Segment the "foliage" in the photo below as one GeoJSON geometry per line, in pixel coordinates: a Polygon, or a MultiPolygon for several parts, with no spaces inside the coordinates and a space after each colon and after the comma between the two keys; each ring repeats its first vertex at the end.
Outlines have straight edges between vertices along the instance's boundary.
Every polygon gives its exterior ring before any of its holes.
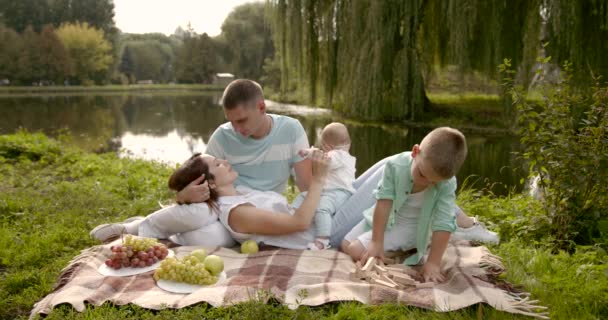
{"type": "Polygon", "coordinates": [[[572,84],[576,86],[586,86],[593,83],[588,76],[590,73],[608,75],[608,61],[605,57],[608,50],[608,5],[605,1],[582,1],[552,0],[547,7],[547,34],[543,41],[547,43],[547,52],[557,64],[561,65],[567,61],[578,67],[572,72],[575,80],[572,84]]]}
{"type": "Polygon", "coordinates": [[[0,79],[11,79],[13,75],[17,74],[19,68],[17,63],[15,63],[23,52],[22,49],[23,44],[20,35],[13,30],[4,26],[5,25],[0,24],[0,43],[6,44],[9,43],[12,45],[0,45],[0,79]]]}
{"type": "Polygon", "coordinates": [[[128,45],[126,46],[125,46],[122,53],[121,58],[120,64],[118,68],[119,71],[126,75],[126,76],[129,80],[129,83],[135,82],[132,79],[134,76],[135,69],[133,53],[128,45]]]}
{"type": "Polygon", "coordinates": [[[42,161],[44,164],[54,160],[62,154],[60,145],[57,141],[49,139],[43,133],[29,134],[25,132],[19,132],[10,136],[0,136],[0,158],[4,162],[35,161],[42,161]]]}
{"type": "Polygon", "coordinates": [[[466,188],[459,193],[457,200],[460,205],[469,216],[478,216],[480,221],[483,221],[489,229],[499,233],[502,242],[519,241],[531,244],[544,246],[552,240],[552,236],[550,232],[550,220],[544,213],[540,202],[532,198],[526,194],[509,194],[503,197],[497,197],[490,194],[484,194],[482,191],[466,188]]]}
{"type": "Polygon", "coordinates": [[[52,25],[57,28],[62,24],[68,22],[86,22],[90,25],[98,29],[102,29],[107,34],[115,34],[114,19],[114,3],[110,0],[55,0],[51,1],[43,0],[22,0],[18,1],[8,0],[0,0],[0,16],[6,26],[20,32],[24,31],[30,25],[35,31],[40,32],[45,25],[52,25]]]}
{"type": "Polygon", "coordinates": [[[264,3],[248,3],[235,7],[222,24],[222,32],[217,40],[224,46],[222,55],[227,65],[226,70],[241,78],[246,78],[258,81],[262,78],[264,61],[272,56],[274,52],[271,32],[265,18],[265,7],[264,3]]]}
{"type": "Polygon", "coordinates": [[[189,35],[183,39],[183,44],[179,51],[176,69],[176,77],[180,82],[187,83],[211,83],[214,74],[219,71],[220,60],[218,54],[218,47],[217,42],[205,33],[199,36],[189,32],[189,35]]]}
{"type": "Polygon", "coordinates": [[[608,43],[608,7],[604,1],[526,0],[486,0],[348,1],[297,1],[271,0],[274,41],[281,58],[281,85],[278,89],[283,96],[289,96],[292,91],[306,89],[305,95],[298,97],[301,103],[324,105],[347,115],[368,119],[389,120],[419,120],[429,104],[425,94],[422,70],[428,75],[435,67],[458,66],[461,73],[479,72],[490,79],[497,77],[496,68],[503,58],[510,58],[524,82],[529,81],[543,41],[551,44],[543,49],[560,63],[568,59],[576,61],[586,73],[590,70],[606,73],[608,64],[604,58],[608,43]]]}
{"type": "Polygon", "coordinates": [[[48,84],[53,82],[60,83],[69,75],[71,68],[71,61],[66,49],[54,30],[52,26],[45,26],[39,34],[35,32],[32,28],[27,28],[21,35],[8,28],[0,26],[0,40],[4,43],[10,43],[10,45],[0,47],[0,78],[6,78],[14,83],[29,84],[42,82],[48,84]]]}
{"type": "Polygon", "coordinates": [[[59,83],[71,73],[72,63],[68,54],[67,50],[59,38],[52,26],[44,26],[40,34],[39,51],[40,53],[41,75],[39,79],[47,79],[59,83]]]}
{"type": "MultiPolygon", "coordinates": [[[[541,89],[542,97],[536,104],[528,101],[522,87],[514,85],[510,61],[506,60],[501,69],[505,74],[505,83],[517,109],[517,125],[524,151],[521,156],[528,161],[530,177],[538,177],[538,184],[542,191],[542,199],[545,211],[550,220],[550,231],[560,248],[571,248],[576,244],[587,245],[599,242],[608,245],[608,87],[601,87],[599,82],[589,91],[575,90],[571,84],[572,74],[571,63],[564,64],[561,79],[556,86],[546,86],[541,89]]],[[[548,57],[539,61],[546,64],[551,58],[548,57]]],[[[542,67],[538,72],[542,74],[542,67]]]]}
{"type": "Polygon", "coordinates": [[[71,75],[80,83],[85,84],[90,84],[91,79],[98,73],[108,70],[112,63],[112,46],[104,37],[103,31],[90,26],[86,23],[77,23],[73,24],[63,24],[57,30],[57,34],[68,51],[73,63],[73,71],[71,75]]]}
{"type": "Polygon", "coordinates": [[[156,83],[166,83],[175,81],[175,67],[182,42],[176,35],[168,36],[158,33],[150,33],[148,34],[121,34],[118,46],[120,47],[120,63],[118,67],[118,71],[124,74],[129,78],[130,82],[135,82],[135,80],[152,80],[156,83]]]}
{"type": "MultiPolygon", "coordinates": [[[[120,158],[113,154],[90,154],[41,135],[22,133],[0,137],[0,151],[11,150],[20,145],[20,155],[0,156],[0,165],[0,242],[6,245],[0,247],[0,319],[26,319],[33,304],[49,293],[61,270],[81,250],[94,244],[87,232],[97,224],[121,220],[134,215],[144,215],[158,208],[158,200],[166,204],[173,195],[167,191],[166,180],[172,168],[150,162],[120,158]],[[45,155],[40,158],[25,155],[45,155]]],[[[491,251],[503,257],[507,268],[505,281],[520,283],[545,305],[550,307],[549,311],[552,319],[598,319],[607,317],[608,284],[606,252],[596,248],[579,247],[571,255],[563,252],[554,255],[549,249],[535,248],[521,228],[514,228],[513,236],[491,251]],[[521,235],[527,238],[515,239],[521,235]]],[[[484,305],[480,305],[449,313],[440,313],[409,306],[390,304],[371,306],[348,302],[326,304],[320,307],[302,306],[293,311],[272,299],[266,303],[266,295],[252,301],[228,307],[214,308],[204,303],[177,310],[169,308],[158,311],[147,310],[133,305],[117,306],[108,303],[98,307],[89,305],[84,313],[78,313],[68,305],[57,306],[46,319],[198,319],[202,317],[216,319],[436,319],[527,319],[527,317],[500,312],[484,305]]],[[[497,222],[492,225],[506,231],[512,219],[508,214],[521,210],[521,219],[528,215],[539,216],[538,202],[527,197],[514,195],[509,198],[494,198],[465,192],[459,196],[466,211],[482,214],[483,220],[497,222]]]]}

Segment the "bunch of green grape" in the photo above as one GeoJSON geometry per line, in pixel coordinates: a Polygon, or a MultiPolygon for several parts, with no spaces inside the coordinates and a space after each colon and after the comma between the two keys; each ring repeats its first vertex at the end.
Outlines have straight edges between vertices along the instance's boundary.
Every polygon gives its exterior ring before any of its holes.
{"type": "Polygon", "coordinates": [[[162,261],[160,267],[154,272],[154,279],[157,281],[161,279],[199,285],[209,285],[214,284],[218,281],[218,277],[210,274],[206,269],[204,263],[194,256],[187,256],[180,260],[170,257],[162,261]]]}
{"type": "Polygon", "coordinates": [[[158,243],[157,239],[152,238],[138,237],[134,237],[131,235],[127,235],[124,239],[123,245],[132,247],[134,251],[146,251],[147,249],[156,245],[158,245],[158,243]]]}

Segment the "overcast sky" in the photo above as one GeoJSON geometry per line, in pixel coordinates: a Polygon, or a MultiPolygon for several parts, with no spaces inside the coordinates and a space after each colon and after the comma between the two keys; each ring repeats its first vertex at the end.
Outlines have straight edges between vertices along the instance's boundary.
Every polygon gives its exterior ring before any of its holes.
{"type": "Polygon", "coordinates": [[[261,1],[263,0],[114,0],[115,10],[115,19],[116,25],[122,32],[131,33],[144,33],[159,32],[168,35],[172,34],[178,26],[182,26],[184,30],[189,21],[198,34],[206,33],[210,36],[215,36],[221,33],[221,24],[234,7],[248,2],[261,1]]]}

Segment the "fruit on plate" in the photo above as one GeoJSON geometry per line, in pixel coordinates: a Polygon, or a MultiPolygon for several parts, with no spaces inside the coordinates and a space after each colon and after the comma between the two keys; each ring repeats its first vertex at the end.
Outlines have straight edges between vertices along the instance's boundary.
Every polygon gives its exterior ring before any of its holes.
{"type": "Polygon", "coordinates": [[[138,268],[146,267],[166,258],[169,252],[166,246],[160,243],[155,239],[151,238],[135,237],[129,235],[125,237],[122,245],[111,246],[112,255],[104,262],[107,266],[113,269],[119,269],[127,267],[138,268]]]}
{"type": "Polygon", "coordinates": [[[205,249],[197,249],[193,251],[189,254],[199,259],[200,263],[201,261],[202,263],[207,256],[207,253],[205,249]]]}
{"type": "Polygon", "coordinates": [[[224,262],[222,258],[216,255],[210,255],[205,258],[204,263],[205,267],[212,275],[216,276],[220,274],[223,271],[224,267],[224,262]]]}
{"type": "MultiPolygon", "coordinates": [[[[160,266],[155,272],[153,277],[157,281],[162,279],[191,284],[200,285],[208,285],[215,284],[218,280],[218,276],[221,271],[216,274],[212,274],[207,268],[205,263],[200,261],[198,257],[191,254],[181,259],[170,257],[162,261],[160,266]]],[[[211,255],[204,259],[206,262],[209,257],[217,257],[210,260],[211,261],[216,261],[213,263],[218,263],[216,260],[218,257],[223,271],[223,260],[217,256],[211,255]]]]}

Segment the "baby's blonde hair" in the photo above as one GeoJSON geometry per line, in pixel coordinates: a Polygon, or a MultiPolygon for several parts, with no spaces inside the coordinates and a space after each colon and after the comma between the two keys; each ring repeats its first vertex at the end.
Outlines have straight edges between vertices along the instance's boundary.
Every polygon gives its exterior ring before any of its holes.
{"type": "Polygon", "coordinates": [[[332,122],[324,127],[321,133],[321,139],[322,143],[328,144],[334,148],[338,147],[347,148],[346,152],[350,146],[351,140],[347,128],[342,123],[336,122],[332,122]]]}
{"type": "Polygon", "coordinates": [[[428,161],[437,175],[446,178],[451,178],[459,171],[467,155],[467,146],[465,136],[459,130],[448,127],[441,127],[435,129],[424,137],[420,145],[421,155],[425,161],[428,161]]]}

